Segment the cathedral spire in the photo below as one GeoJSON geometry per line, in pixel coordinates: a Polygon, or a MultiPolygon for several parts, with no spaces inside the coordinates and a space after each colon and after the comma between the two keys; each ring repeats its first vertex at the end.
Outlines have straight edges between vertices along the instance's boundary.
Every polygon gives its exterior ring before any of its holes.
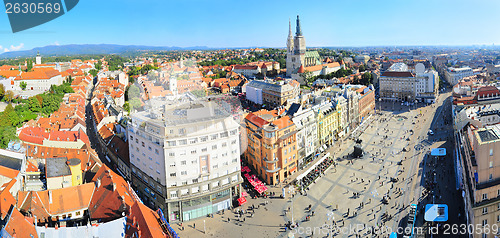
{"type": "Polygon", "coordinates": [[[289,18],[289,37],[292,37],[293,33],[292,32],[291,21],[289,18]]]}
{"type": "Polygon", "coordinates": [[[296,28],[296,35],[298,36],[302,36],[302,34],[300,22],[299,15],[297,15],[297,18],[296,23],[297,21],[296,25],[297,23],[296,28]]]}

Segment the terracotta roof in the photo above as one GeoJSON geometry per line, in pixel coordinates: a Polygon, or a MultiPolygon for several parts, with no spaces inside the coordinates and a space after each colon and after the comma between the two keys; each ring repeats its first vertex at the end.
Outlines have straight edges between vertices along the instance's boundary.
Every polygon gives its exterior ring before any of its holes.
{"type": "Polygon", "coordinates": [[[49,218],[45,215],[55,216],[88,208],[94,193],[95,187],[95,183],[87,183],[81,185],[58,189],[39,191],[19,191],[18,196],[19,197],[18,204],[18,208],[27,212],[31,211],[34,216],[36,212],[39,214],[38,218],[49,218]],[[22,197],[24,201],[21,200],[22,197]],[[38,204],[41,203],[41,206],[38,204]]]}
{"type": "Polygon", "coordinates": [[[89,206],[89,211],[91,219],[100,219],[109,220],[122,217],[122,213],[128,214],[130,208],[135,201],[134,197],[131,194],[131,189],[126,181],[122,177],[115,173],[104,164],[97,172],[92,181],[96,182],[99,186],[96,190],[89,206]]]}
{"type": "Polygon", "coordinates": [[[50,79],[56,76],[61,75],[60,72],[51,68],[34,68],[33,71],[27,72],[23,72],[20,77],[19,75],[16,79],[17,80],[33,80],[46,79],[50,79]]]}
{"type": "Polygon", "coordinates": [[[21,73],[17,70],[4,70],[0,71],[0,76],[6,77],[7,78],[11,77],[15,77],[19,75],[21,73]]]}
{"type": "Polygon", "coordinates": [[[380,76],[391,77],[414,77],[415,75],[413,73],[405,71],[386,71],[380,76]]]}
{"type": "Polygon", "coordinates": [[[297,72],[300,73],[304,73],[305,71],[304,67],[302,66],[304,65],[301,65],[298,70],[297,72]]]}
{"type": "Polygon", "coordinates": [[[10,192],[10,190],[14,185],[17,181],[16,179],[12,179],[11,181],[2,185],[2,189],[0,193],[0,217],[3,221],[8,213],[11,206],[12,206],[16,204],[16,200],[15,199],[10,192]]]}
{"type": "Polygon", "coordinates": [[[500,91],[496,87],[492,86],[485,86],[480,88],[479,88],[477,92],[477,96],[479,97],[490,96],[498,94],[500,95],[500,91]]]}
{"type": "Polygon", "coordinates": [[[45,130],[39,127],[26,127],[21,130],[21,131],[19,135],[19,139],[24,142],[26,142],[38,144],[43,144],[43,140],[49,137],[49,134],[45,132],[45,130]]]}
{"type": "Polygon", "coordinates": [[[250,113],[244,118],[247,120],[251,122],[256,125],[256,126],[261,127],[264,125],[269,124],[269,122],[254,114],[255,113],[250,113]]]}
{"type": "Polygon", "coordinates": [[[163,237],[167,237],[160,225],[158,221],[160,216],[143,204],[136,201],[131,208],[129,216],[128,214],[127,225],[128,229],[126,230],[125,237],[130,238],[135,237],[134,234],[138,233],[140,237],[153,237],[158,238],[163,237]]]}
{"type": "Polygon", "coordinates": [[[33,223],[29,221],[28,222],[28,218],[24,217],[18,210],[14,208],[4,228],[5,232],[9,234],[11,237],[20,238],[38,238],[38,235],[35,227],[33,223]]]}
{"type": "Polygon", "coordinates": [[[234,70],[238,69],[242,70],[246,69],[251,70],[255,70],[259,68],[259,66],[255,65],[256,66],[248,65],[236,65],[235,67],[234,65],[234,70]]]}
{"type": "Polygon", "coordinates": [[[19,173],[21,171],[13,169],[4,166],[0,166],[0,175],[11,179],[16,178],[19,173]]]}
{"type": "Polygon", "coordinates": [[[279,129],[283,129],[293,124],[293,122],[291,121],[289,116],[285,116],[273,121],[272,123],[276,125],[279,129]]]}

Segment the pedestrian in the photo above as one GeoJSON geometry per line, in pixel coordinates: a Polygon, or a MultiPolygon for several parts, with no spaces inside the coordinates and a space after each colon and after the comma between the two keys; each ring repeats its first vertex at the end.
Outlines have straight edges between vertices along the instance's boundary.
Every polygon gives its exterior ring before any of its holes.
{"type": "Polygon", "coordinates": [[[193,228],[196,229],[196,226],[194,222],[193,224],[193,228]]]}

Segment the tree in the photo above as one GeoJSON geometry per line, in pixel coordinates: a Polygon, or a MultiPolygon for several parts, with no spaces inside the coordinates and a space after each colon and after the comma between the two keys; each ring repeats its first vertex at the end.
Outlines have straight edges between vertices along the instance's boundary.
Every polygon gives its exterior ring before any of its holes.
{"type": "Polygon", "coordinates": [[[131,85],[128,90],[128,99],[130,100],[134,98],[139,98],[140,96],[140,91],[138,87],[134,85],[131,85]]]}
{"type": "Polygon", "coordinates": [[[89,72],[92,76],[94,78],[97,76],[98,72],[98,70],[96,69],[92,69],[90,70],[89,71],[89,72]]]}
{"type": "Polygon", "coordinates": [[[14,92],[10,90],[8,90],[7,92],[6,90],[4,97],[6,101],[10,103],[14,98],[14,92]]]}
{"type": "Polygon", "coordinates": [[[131,98],[131,100],[129,102],[130,107],[130,111],[136,110],[136,109],[140,108],[142,103],[141,102],[139,98],[131,98]]]}
{"type": "Polygon", "coordinates": [[[20,88],[23,90],[25,90],[27,86],[27,83],[23,81],[21,82],[20,83],[20,88]]]}
{"type": "Polygon", "coordinates": [[[123,106],[124,110],[125,110],[130,113],[130,106],[129,102],[125,102],[123,106]]]}
{"type": "Polygon", "coordinates": [[[360,83],[367,86],[371,84],[372,82],[372,74],[370,72],[366,72],[362,75],[361,80],[361,82],[360,83]]]}
{"type": "Polygon", "coordinates": [[[40,112],[41,110],[41,104],[39,100],[35,97],[30,97],[28,100],[29,110],[31,110],[33,112],[40,112]]]}
{"type": "Polygon", "coordinates": [[[5,88],[3,84],[0,84],[0,98],[4,97],[5,92],[5,88]]]}
{"type": "Polygon", "coordinates": [[[95,63],[94,66],[95,70],[100,71],[102,69],[102,65],[98,62],[99,63],[95,63]]]}
{"type": "Polygon", "coordinates": [[[27,63],[27,67],[26,72],[28,72],[32,71],[33,65],[33,61],[32,60],[28,60],[27,63]]]}
{"type": "Polygon", "coordinates": [[[312,83],[312,81],[314,78],[312,74],[313,73],[307,70],[303,71],[305,72],[299,74],[300,76],[304,81],[306,85],[306,86],[310,87],[309,84],[310,83],[312,83]]]}
{"type": "Polygon", "coordinates": [[[16,132],[16,128],[12,126],[4,126],[0,127],[0,148],[7,148],[8,143],[12,140],[17,140],[16,132]]]}
{"type": "Polygon", "coordinates": [[[70,84],[72,83],[74,79],[73,79],[71,75],[68,75],[67,79],[66,80],[67,83],[70,84]]]}
{"type": "Polygon", "coordinates": [[[366,66],[363,64],[361,64],[358,69],[360,71],[358,72],[362,72],[366,71],[366,66]]]}

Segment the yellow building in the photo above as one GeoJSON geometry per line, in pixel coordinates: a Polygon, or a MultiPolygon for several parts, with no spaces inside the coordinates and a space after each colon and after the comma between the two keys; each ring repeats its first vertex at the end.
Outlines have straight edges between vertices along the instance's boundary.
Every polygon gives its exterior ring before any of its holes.
{"type": "Polygon", "coordinates": [[[325,144],[332,144],[337,137],[341,129],[340,126],[341,110],[339,106],[338,108],[336,103],[327,103],[322,105],[316,110],[317,119],[318,127],[317,125],[318,131],[318,138],[321,146],[325,144]]]}
{"type": "Polygon", "coordinates": [[[298,157],[297,152],[296,129],[295,125],[288,116],[284,116],[284,109],[280,113],[276,110],[271,111],[261,110],[261,111],[250,113],[245,117],[245,123],[247,131],[248,147],[244,154],[247,161],[257,172],[266,183],[274,185],[280,183],[289,176],[297,171],[297,163],[298,157]]]}

